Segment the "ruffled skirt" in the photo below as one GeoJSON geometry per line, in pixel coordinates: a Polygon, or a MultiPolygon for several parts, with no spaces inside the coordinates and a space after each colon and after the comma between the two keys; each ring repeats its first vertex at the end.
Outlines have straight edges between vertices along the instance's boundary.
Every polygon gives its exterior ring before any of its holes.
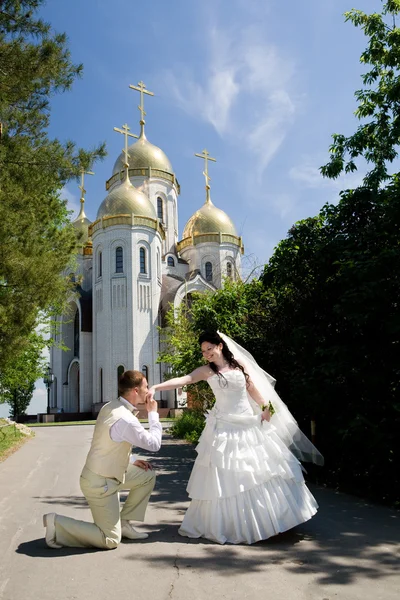
{"type": "Polygon", "coordinates": [[[192,500],[179,530],[181,535],[193,538],[203,537],[222,544],[226,542],[251,544],[278,534],[308,520],[316,513],[318,505],[305,484],[300,463],[278,437],[274,426],[268,422],[260,423],[260,416],[221,414],[214,410],[208,414],[206,426],[196,448],[198,454],[188,483],[187,490],[192,500]]]}

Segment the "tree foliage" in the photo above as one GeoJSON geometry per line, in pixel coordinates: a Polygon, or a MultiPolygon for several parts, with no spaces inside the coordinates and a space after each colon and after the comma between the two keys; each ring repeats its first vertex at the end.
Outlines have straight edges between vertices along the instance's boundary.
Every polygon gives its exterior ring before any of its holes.
{"type": "Polygon", "coordinates": [[[281,392],[305,428],[312,417],[317,421],[318,443],[327,459],[328,470],[324,473],[328,482],[363,492],[380,499],[395,499],[399,493],[399,479],[395,466],[398,459],[397,434],[400,423],[399,383],[400,367],[400,315],[398,311],[400,255],[399,233],[400,221],[400,198],[397,185],[378,192],[362,189],[343,193],[338,206],[326,205],[318,217],[300,222],[293,227],[287,239],[281,242],[263,274],[262,281],[276,299],[262,330],[269,347],[271,372],[278,377],[281,392]]]}
{"type": "Polygon", "coordinates": [[[62,143],[56,139],[50,139],[47,132],[50,116],[50,100],[53,95],[68,90],[82,71],[82,66],[72,64],[65,34],[52,33],[51,26],[35,16],[43,0],[6,0],[0,4],[0,119],[1,127],[0,160],[0,373],[8,368],[16,355],[21,354],[28,345],[29,334],[34,330],[39,313],[47,313],[62,306],[72,283],[60,275],[74,254],[76,243],[73,229],[70,225],[66,203],[60,197],[60,190],[69,179],[77,176],[81,167],[88,168],[94,159],[105,156],[104,144],[89,151],[77,149],[72,141],[62,143]]]}
{"type": "Polygon", "coordinates": [[[7,403],[10,407],[10,416],[17,421],[19,415],[24,414],[30,403],[35,386],[35,381],[44,375],[45,361],[43,357],[43,350],[46,345],[46,341],[40,333],[34,332],[28,337],[28,342],[25,346],[23,353],[13,360],[12,364],[7,370],[0,373],[0,403],[7,403]]]}
{"type": "Polygon", "coordinates": [[[362,123],[353,135],[334,134],[330,152],[330,161],[320,169],[323,175],[332,178],[338,177],[343,171],[350,172],[357,170],[356,160],[363,157],[372,168],[365,176],[363,184],[370,189],[378,189],[380,185],[392,177],[388,171],[388,167],[398,156],[400,132],[400,29],[396,24],[395,18],[400,12],[400,0],[388,0],[383,3],[382,13],[366,14],[359,10],[353,9],[345,14],[346,20],[361,28],[369,39],[368,44],[360,59],[361,63],[372,68],[362,76],[363,88],[354,92],[358,105],[355,115],[362,123]]]}
{"type": "MultiPolygon", "coordinates": [[[[204,331],[220,330],[234,338],[240,343],[244,345],[252,352],[256,352],[259,345],[263,343],[262,338],[262,329],[257,325],[266,309],[267,296],[260,281],[254,281],[247,283],[226,279],[223,288],[212,292],[194,294],[190,309],[184,302],[177,311],[172,308],[167,315],[167,327],[161,329],[162,341],[162,350],[159,356],[159,361],[168,364],[170,368],[167,378],[184,375],[189,373],[204,363],[198,341],[200,333],[204,331]]],[[[201,412],[213,405],[214,396],[209,386],[204,381],[188,387],[192,405],[201,412]]],[[[198,432],[198,418],[194,418],[192,423],[196,423],[196,432],[198,432]]]]}

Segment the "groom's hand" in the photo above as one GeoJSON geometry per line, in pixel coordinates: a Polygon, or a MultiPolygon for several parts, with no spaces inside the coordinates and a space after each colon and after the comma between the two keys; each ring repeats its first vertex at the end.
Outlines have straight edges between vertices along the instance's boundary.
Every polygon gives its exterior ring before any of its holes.
{"type": "Polygon", "coordinates": [[[145,404],[146,404],[146,408],[148,412],[157,412],[158,410],[158,406],[157,402],[153,397],[154,393],[155,392],[150,389],[146,397],[145,404]]]}
{"type": "Polygon", "coordinates": [[[148,470],[152,470],[152,465],[148,462],[143,460],[137,459],[133,464],[138,467],[146,471],[148,470]]]}

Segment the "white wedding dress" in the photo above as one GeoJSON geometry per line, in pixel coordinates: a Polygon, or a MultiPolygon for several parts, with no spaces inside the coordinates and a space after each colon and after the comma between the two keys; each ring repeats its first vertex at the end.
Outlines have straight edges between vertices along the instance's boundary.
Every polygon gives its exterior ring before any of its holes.
{"type": "Polygon", "coordinates": [[[215,374],[207,380],[215,395],[216,401],[212,410],[208,413],[206,425],[196,448],[198,454],[187,487],[191,502],[179,530],[179,534],[192,538],[204,537],[219,543],[253,543],[273,536],[308,520],[316,513],[318,505],[305,484],[300,463],[279,438],[272,421],[261,423],[261,415],[254,415],[248,399],[245,378],[241,370],[230,370],[222,374],[223,378],[215,374]]]}

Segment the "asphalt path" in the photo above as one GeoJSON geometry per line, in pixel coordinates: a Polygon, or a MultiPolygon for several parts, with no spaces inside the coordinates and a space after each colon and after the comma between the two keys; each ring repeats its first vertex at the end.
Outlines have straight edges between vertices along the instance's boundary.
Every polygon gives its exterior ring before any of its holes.
{"type": "Polygon", "coordinates": [[[165,432],[162,450],[151,458],[159,476],[142,529],[151,535],[145,541],[123,541],[116,550],[108,551],[64,548],[56,551],[45,546],[42,514],[48,512],[56,512],[80,519],[91,520],[90,512],[79,488],[79,475],[91,441],[93,426],[36,428],[36,436],[0,465],[0,600],[107,600],[121,598],[136,600],[210,600],[214,598],[238,599],[309,600],[400,600],[400,517],[398,512],[316,486],[310,486],[320,505],[320,510],[313,519],[289,532],[250,546],[219,545],[203,540],[189,540],[178,535],[177,530],[188,504],[185,488],[195,455],[192,445],[170,439],[165,432]]]}

